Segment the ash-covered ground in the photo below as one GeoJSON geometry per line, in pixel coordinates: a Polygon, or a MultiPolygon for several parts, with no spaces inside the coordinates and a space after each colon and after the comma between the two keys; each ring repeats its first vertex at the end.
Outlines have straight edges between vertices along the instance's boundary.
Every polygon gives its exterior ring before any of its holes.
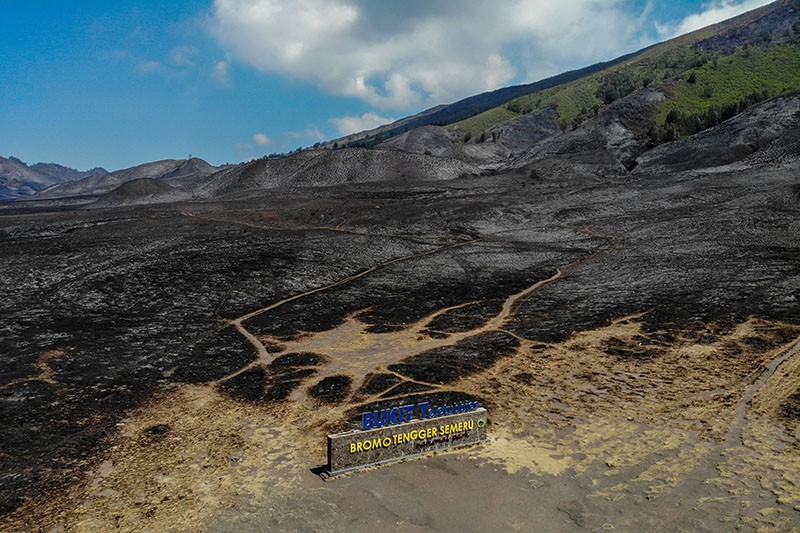
{"type": "MultiPolygon", "coordinates": [[[[341,493],[308,485],[308,470],[324,461],[324,435],[349,427],[362,409],[423,396],[441,401],[474,397],[491,409],[494,437],[472,460],[503,467],[511,491],[526,471],[532,493],[560,478],[576,484],[562,503],[550,492],[552,527],[591,529],[616,523],[623,528],[651,527],[674,506],[687,505],[678,528],[800,527],[800,480],[797,476],[800,378],[791,372],[799,358],[791,349],[800,325],[800,183],[795,160],[757,154],[751,162],[677,172],[663,168],[618,174],[585,171],[585,163],[554,157],[514,171],[431,182],[386,182],[272,190],[256,198],[106,209],[18,207],[0,213],[1,370],[0,505],[5,529],[175,528],[208,530],[318,527],[321,502],[337,502],[336,528],[359,529],[341,493]],[[760,470],[717,461],[723,450],[779,459],[760,470]],[[707,481],[727,477],[752,479],[753,492],[707,481]],[[274,442],[293,443],[287,456],[266,453],[274,442]],[[674,459],[670,468],[645,455],[655,452],[674,459]],[[241,492],[251,504],[224,498],[241,492]],[[253,488],[254,475],[273,491],[253,488]],[[291,496],[297,486],[307,487],[293,504],[291,496]],[[254,419],[272,432],[265,438],[254,419]]],[[[394,518],[402,526],[445,528],[434,516],[416,518],[384,501],[372,519],[394,518]]],[[[357,491],[354,476],[340,482],[357,491]]],[[[371,471],[363,483],[380,485],[371,471]]],[[[525,519],[522,507],[507,517],[525,519]]]]}

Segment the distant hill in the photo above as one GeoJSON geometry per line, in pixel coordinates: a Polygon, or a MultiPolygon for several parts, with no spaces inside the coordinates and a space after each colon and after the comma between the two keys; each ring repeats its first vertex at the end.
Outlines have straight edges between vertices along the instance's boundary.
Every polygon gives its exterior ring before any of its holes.
{"type": "Polygon", "coordinates": [[[52,177],[58,180],[58,182],[68,182],[92,176],[103,175],[109,173],[106,169],[99,167],[94,168],[87,171],[81,171],[54,163],[37,163],[29,167],[38,172],[52,177]]]}
{"type": "Polygon", "coordinates": [[[193,184],[214,173],[218,169],[200,158],[193,158],[188,160],[164,160],[147,163],[126,169],[115,171],[107,174],[90,176],[76,181],[55,185],[36,194],[36,199],[50,199],[82,196],[87,197],[100,196],[130,181],[143,178],[148,178],[161,181],[172,186],[181,187],[193,184]]]}
{"type": "Polygon", "coordinates": [[[53,163],[37,163],[30,166],[16,157],[0,157],[0,201],[9,199],[24,198],[53,185],[76,180],[92,176],[99,176],[107,173],[106,169],[98,168],[87,171],[81,171],[53,163]]]}
{"type": "Polygon", "coordinates": [[[453,179],[465,174],[478,172],[477,168],[459,160],[390,150],[351,148],[339,150],[309,150],[281,158],[261,159],[220,171],[198,184],[193,190],[197,198],[244,197],[277,188],[288,189],[302,187],[324,187],[349,183],[386,182],[417,182],[453,179]]]}

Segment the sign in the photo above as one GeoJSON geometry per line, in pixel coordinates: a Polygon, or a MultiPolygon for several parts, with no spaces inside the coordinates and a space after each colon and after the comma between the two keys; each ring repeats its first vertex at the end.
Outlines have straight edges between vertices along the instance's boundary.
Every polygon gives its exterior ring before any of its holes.
{"type": "Polygon", "coordinates": [[[371,428],[328,436],[328,468],[331,476],[360,468],[392,462],[430,452],[448,450],[460,446],[477,443],[486,439],[487,411],[473,401],[451,406],[435,407],[422,403],[362,414],[362,427],[371,428]],[[413,418],[415,411],[420,415],[418,419],[413,418]]]}
{"type": "Polygon", "coordinates": [[[415,406],[418,413],[418,418],[425,419],[440,417],[465,412],[474,411],[480,407],[478,402],[458,402],[452,405],[440,406],[432,406],[427,402],[422,402],[415,405],[413,404],[370,412],[366,412],[362,414],[362,429],[367,430],[412,421],[415,410],[415,406]]]}

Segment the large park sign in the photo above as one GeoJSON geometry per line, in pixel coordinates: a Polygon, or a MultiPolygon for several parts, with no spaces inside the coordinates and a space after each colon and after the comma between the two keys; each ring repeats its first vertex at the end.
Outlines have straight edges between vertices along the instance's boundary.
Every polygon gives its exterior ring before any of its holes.
{"type": "Polygon", "coordinates": [[[328,468],[331,475],[336,475],[347,471],[374,465],[383,464],[426,453],[445,450],[486,440],[487,412],[476,402],[460,402],[452,405],[434,406],[426,402],[362,413],[362,429],[328,436],[328,468]]]}

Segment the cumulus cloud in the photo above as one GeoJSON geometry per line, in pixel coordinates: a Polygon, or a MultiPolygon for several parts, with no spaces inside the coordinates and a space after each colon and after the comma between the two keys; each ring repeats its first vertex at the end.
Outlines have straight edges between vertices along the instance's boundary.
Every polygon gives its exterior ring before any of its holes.
{"type": "Polygon", "coordinates": [[[560,70],[614,57],[652,42],[653,27],[646,23],[646,13],[631,13],[629,0],[519,0],[512,2],[407,0],[403,2],[378,2],[367,0],[215,0],[207,26],[233,59],[265,71],[307,80],[332,94],[357,97],[380,109],[405,109],[448,102],[515,82],[529,81],[525,74],[560,70]]]}
{"type": "Polygon", "coordinates": [[[269,137],[263,133],[260,132],[253,135],[252,140],[255,145],[260,146],[264,146],[268,145],[272,142],[269,137]]]}
{"type": "Polygon", "coordinates": [[[347,135],[375,128],[379,126],[393,122],[394,119],[381,116],[371,111],[360,116],[345,116],[331,119],[330,122],[337,128],[341,135],[347,135]]]}
{"type": "Polygon", "coordinates": [[[657,25],[658,32],[661,38],[666,39],[691,32],[739,15],[770,3],[774,0],[748,0],[737,2],[725,0],[704,4],[700,13],[694,13],[673,24],[657,25]]]}

